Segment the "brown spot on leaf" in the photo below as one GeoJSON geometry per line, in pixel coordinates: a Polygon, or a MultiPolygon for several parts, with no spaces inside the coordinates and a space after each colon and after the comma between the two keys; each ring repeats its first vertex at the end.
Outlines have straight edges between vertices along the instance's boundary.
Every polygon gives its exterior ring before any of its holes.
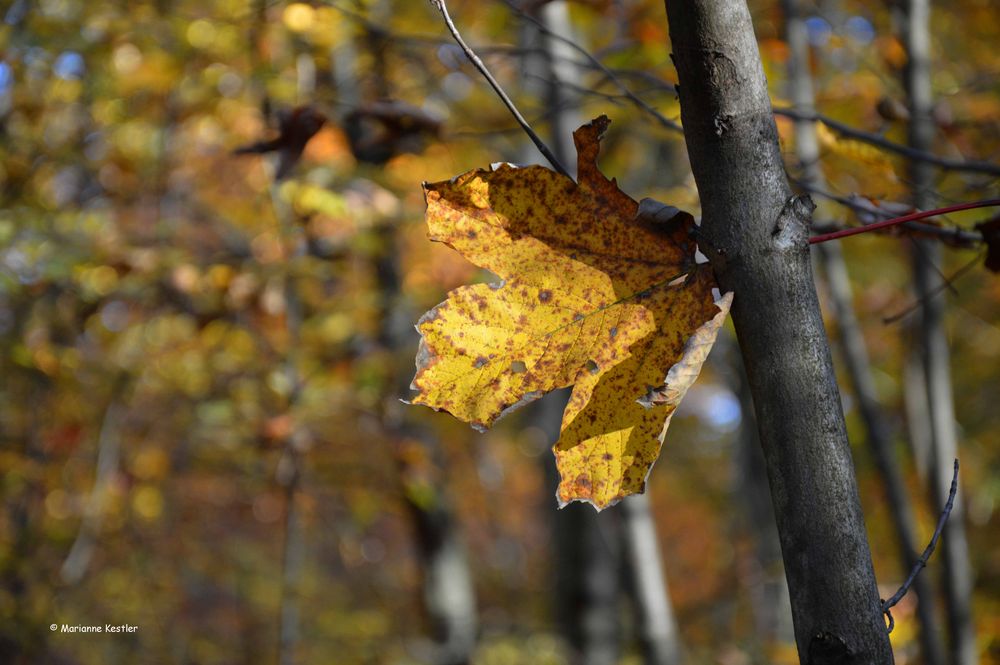
{"type": "Polygon", "coordinates": [[[538,298],[540,302],[545,303],[550,302],[553,296],[552,291],[547,289],[545,289],[539,292],[538,298]]]}
{"type": "Polygon", "coordinates": [[[484,367],[488,363],[488,359],[483,356],[479,356],[474,360],[473,366],[477,369],[484,367]]]}

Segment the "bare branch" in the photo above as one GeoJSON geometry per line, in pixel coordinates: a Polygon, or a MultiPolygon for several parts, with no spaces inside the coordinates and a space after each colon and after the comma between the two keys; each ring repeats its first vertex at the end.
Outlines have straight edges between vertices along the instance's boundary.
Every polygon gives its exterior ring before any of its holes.
{"type": "Polygon", "coordinates": [[[979,252],[972,259],[962,266],[949,276],[945,277],[943,281],[933,290],[924,296],[918,299],[897,313],[883,318],[883,323],[887,325],[895,323],[921,307],[931,298],[935,297],[939,294],[946,290],[950,290],[955,291],[953,285],[955,281],[967,273],[973,268],[977,266],[985,256],[985,252],[979,252]]]}
{"type": "Polygon", "coordinates": [[[465,42],[450,16],[445,0],[429,0],[438,9],[454,39],[469,60],[484,77],[538,149],[556,171],[567,177],[571,177],[567,171],[544,142],[537,134],[519,111],[513,102],[487,68],[479,56],[465,42]]]}
{"type": "Polygon", "coordinates": [[[939,519],[932,537],[929,543],[915,565],[904,583],[891,598],[882,602],[882,610],[889,618],[890,622],[887,631],[892,632],[894,625],[894,621],[889,610],[899,602],[906,594],[918,574],[926,565],[935,548],[950,514],[953,508],[958,486],[959,461],[956,457],[954,461],[954,470],[948,499],[939,519]]]}
{"type": "MultiPolygon", "coordinates": [[[[674,131],[684,132],[680,124],[667,118],[631,91],[612,70],[607,67],[594,55],[571,39],[558,34],[552,31],[543,23],[524,11],[510,0],[504,0],[505,4],[522,19],[531,23],[543,34],[566,44],[585,57],[595,68],[599,70],[636,106],[654,118],[663,126],[674,131]]],[[[436,5],[438,0],[431,0],[436,5]]]]}
{"type": "Polygon", "coordinates": [[[816,112],[804,112],[790,107],[773,107],[773,113],[777,115],[801,121],[820,122],[839,134],[873,145],[916,161],[931,164],[942,169],[975,173],[983,173],[1000,177],[1000,165],[983,161],[950,159],[893,142],[877,134],[860,130],[816,112]]]}

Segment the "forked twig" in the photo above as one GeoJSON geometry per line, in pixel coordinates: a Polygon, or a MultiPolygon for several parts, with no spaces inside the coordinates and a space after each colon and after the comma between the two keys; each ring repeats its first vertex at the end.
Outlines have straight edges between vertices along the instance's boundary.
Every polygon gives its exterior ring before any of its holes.
{"type": "Polygon", "coordinates": [[[904,583],[891,598],[882,602],[881,608],[883,613],[889,618],[889,624],[886,631],[891,633],[894,628],[894,620],[890,611],[905,595],[919,573],[926,565],[935,548],[952,509],[957,492],[958,484],[959,462],[957,457],[954,461],[954,470],[948,499],[939,519],[929,544],[913,567],[908,577],[904,583]]]}
{"type": "Polygon", "coordinates": [[[593,67],[599,70],[620,90],[624,97],[631,101],[634,105],[654,118],[663,126],[674,131],[683,133],[683,129],[680,124],[665,117],[627,87],[613,71],[602,63],[596,56],[574,41],[553,31],[541,21],[523,10],[510,0],[503,0],[506,5],[515,13],[524,20],[530,22],[539,32],[568,46],[580,54],[590,62],[593,67]]]}
{"type": "Polygon", "coordinates": [[[484,77],[538,149],[546,158],[555,170],[565,176],[571,177],[568,172],[540,137],[535,132],[497,81],[489,71],[484,63],[464,40],[450,16],[445,0],[430,0],[431,4],[435,6],[442,15],[447,26],[453,37],[468,59],[484,77]]]}
{"type": "Polygon", "coordinates": [[[955,290],[954,286],[954,282],[979,264],[985,256],[985,251],[976,254],[970,261],[963,265],[923,297],[916,300],[897,313],[883,318],[883,324],[888,325],[895,323],[915,311],[945,290],[955,290]]]}

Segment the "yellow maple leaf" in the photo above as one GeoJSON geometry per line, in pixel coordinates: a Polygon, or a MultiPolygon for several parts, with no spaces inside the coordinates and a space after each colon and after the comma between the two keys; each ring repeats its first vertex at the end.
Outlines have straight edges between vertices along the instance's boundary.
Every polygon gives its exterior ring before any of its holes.
{"type": "Polygon", "coordinates": [[[682,288],[658,289],[646,304],[657,313],[658,329],[631,347],[629,358],[600,377],[585,377],[576,383],[563,416],[560,438],[554,449],[561,480],[556,493],[561,506],[574,501],[588,501],[600,510],[629,495],[643,492],[649,471],[659,455],[671,416],[698,375],[729,310],[733,294],[728,293],[715,303],[708,297],[715,282],[706,266],[695,270],[682,288]]]}
{"type": "Polygon", "coordinates": [[[450,245],[475,264],[500,276],[502,283],[464,286],[449,293],[448,299],[423,316],[417,326],[422,338],[412,388],[418,392],[411,402],[446,411],[482,430],[503,414],[554,389],[575,385],[556,452],[563,478],[559,501],[586,500],[601,508],[642,489],[649,468],[658,454],[664,422],[691,382],[668,386],[681,392],[674,401],[662,384],[668,371],[681,362],[695,377],[724,317],[713,303],[711,270],[695,265],[692,216],[661,204],[638,204],[598,170],[599,139],[610,122],[604,115],[573,133],[578,153],[578,182],[540,166],[471,171],[448,181],[424,185],[430,238],[450,245]],[[692,352],[688,340],[701,329],[702,337],[692,352]]]}

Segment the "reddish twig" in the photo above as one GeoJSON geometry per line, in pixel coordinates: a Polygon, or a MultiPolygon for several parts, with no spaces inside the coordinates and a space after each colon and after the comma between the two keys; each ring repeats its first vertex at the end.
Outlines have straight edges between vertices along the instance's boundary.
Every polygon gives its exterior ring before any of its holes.
{"type": "Polygon", "coordinates": [[[989,207],[995,207],[1000,206],[1000,199],[991,199],[983,201],[959,204],[931,210],[917,212],[862,226],[850,228],[811,237],[808,244],[816,244],[832,240],[863,233],[918,220],[958,211],[989,207]]]}

